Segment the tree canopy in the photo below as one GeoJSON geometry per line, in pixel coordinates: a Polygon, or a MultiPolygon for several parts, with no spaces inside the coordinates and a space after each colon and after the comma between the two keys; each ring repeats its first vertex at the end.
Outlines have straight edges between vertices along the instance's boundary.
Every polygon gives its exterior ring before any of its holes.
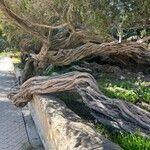
{"type": "MultiPolygon", "coordinates": [[[[75,66],[76,68],[80,68],[81,72],[72,72],[67,74],[63,74],[53,77],[48,76],[40,77],[45,71],[50,70],[52,71],[54,67],[68,67],[69,72],[71,64],[77,62],[81,63],[81,60],[85,60],[84,64],[91,64],[90,60],[98,58],[99,63],[115,65],[125,69],[131,67],[133,68],[130,69],[150,67],[150,51],[148,47],[150,40],[150,0],[66,0],[0,0],[0,6],[2,23],[2,27],[6,35],[11,39],[18,42],[22,49],[32,49],[32,41],[33,41],[39,44],[38,51],[30,51],[26,53],[22,50],[22,57],[24,61],[24,70],[21,77],[23,85],[19,89],[13,91],[9,96],[17,106],[22,106],[26,105],[28,101],[32,100],[35,94],[57,93],[65,91],[76,91],[82,98],[84,103],[86,104],[94,118],[106,125],[121,130],[131,133],[136,132],[138,128],[144,135],[149,136],[150,134],[150,127],[149,122],[150,114],[130,103],[110,99],[102,94],[99,90],[90,70],[91,74],[82,72],[88,72],[89,68],[82,68],[82,66],[75,66]]],[[[94,70],[101,67],[97,66],[94,70]]]]}
{"type": "MultiPolygon", "coordinates": [[[[10,9],[29,25],[30,27],[43,36],[47,36],[50,28],[55,28],[68,26],[70,30],[82,30],[86,31],[90,35],[95,34],[103,38],[109,39],[124,31],[127,33],[127,31],[133,29],[133,31],[140,28],[138,35],[143,36],[149,32],[150,18],[149,20],[150,10],[150,4],[149,0],[137,0],[139,1],[133,0],[75,0],[77,1],[69,0],[70,1],[62,0],[16,0],[10,1],[6,0],[2,0],[1,3],[3,2],[10,9]]],[[[15,23],[16,26],[16,22],[15,23]]]]}
{"type": "Polygon", "coordinates": [[[3,18],[6,31],[9,36],[9,30],[14,33],[19,41],[24,38],[32,39],[38,43],[41,42],[42,47],[38,54],[32,54],[31,56],[41,69],[47,67],[51,64],[54,65],[66,65],[92,55],[100,55],[110,57],[118,63],[125,64],[131,60],[137,64],[149,64],[149,51],[147,51],[147,45],[140,45],[136,43],[122,44],[121,45],[109,43],[113,41],[120,41],[117,43],[122,43],[122,40],[126,39],[131,36],[136,36],[136,41],[144,37],[147,42],[150,38],[149,36],[150,28],[149,30],[150,20],[149,15],[150,13],[149,0],[138,0],[140,1],[132,0],[75,0],[19,0],[0,0],[0,9],[2,13],[1,18],[3,18]],[[10,24],[14,26],[10,28],[10,24]],[[10,23],[8,24],[5,23],[6,21],[10,23]]]}

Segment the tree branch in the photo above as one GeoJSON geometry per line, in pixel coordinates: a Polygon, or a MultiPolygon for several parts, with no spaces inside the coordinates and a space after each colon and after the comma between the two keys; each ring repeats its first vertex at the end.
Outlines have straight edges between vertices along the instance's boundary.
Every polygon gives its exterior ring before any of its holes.
{"type": "Polygon", "coordinates": [[[50,61],[55,65],[67,65],[75,61],[77,61],[87,57],[90,57],[91,55],[96,56],[106,55],[109,56],[115,56],[115,57],[120,59],[122,64],[123,60],[125,64],[128,64],[129,59],[133,60],[135,63],[140,64],[145,64],[150,65],[150,51],[146,49],[147,48],[143,45],[136,42],[131,42],[129,43],[120,43],[122,44],[114,43],[105,43],[101,44],[87,43],[83,45],[73,49],[62,49],[57,52],[53,58],[51,55],[52,60],[50,61]]]}
{"type": "Polygon", "coordinates": [[[31,78],[28,80],[21,86],[19,90],[18,89],[11,92],[8,97],[13,100],[13,103],[17,106],[25,106],[28,102],[32,100],[33,96],[34,95],[39,94],[56,93],[66,91],[75,90],[80,94],[83,99],[83,102],[90,108],[91,112],[92,115],[100,122],[110,127],[114,128],[118,130],[122,130],[131,133],[137,132],[139,130],[143,135],[150,136],[150,113],[130,103],[123,101],[115,99],[111,99],[103,95],[99,90],[97,84],[95,80],[90,74],[86,73],[75,72],[71,72],[69,73],[52,77],[46,77],[42,76],[36,77],[31,78]]]}
{"type": "Polygon", "coordinates": [[[150,36],[147,36],[137,41],[137,43],[142,43],[146,42],[150,40],[150,36]]]}
{"type": "Polygon", "coordinates": [[[33,23],[32,25],[34,26],[46,28],[51,29],[58,29],[66,27],[68,24],[66,23],[56,26],[45,25],[43,24],[33,23]]]}
{"type": "Polygon", "coordinates": [[[32,23],[28,21],[23,19],[12,11],[9,7],[9,6],[6,5],[4,1],[5,0],[0,0],[0,10],[6,14],[4,15],[7,15],[8,16],[10,21],[14,22],[16,24],[21,28],[27,32],[31,34],[37,38],[41,41],[47,44],[49,44],[49,42],[46,37],[42,35],[38,32],[33,29],[33,27],[32,23]]]}

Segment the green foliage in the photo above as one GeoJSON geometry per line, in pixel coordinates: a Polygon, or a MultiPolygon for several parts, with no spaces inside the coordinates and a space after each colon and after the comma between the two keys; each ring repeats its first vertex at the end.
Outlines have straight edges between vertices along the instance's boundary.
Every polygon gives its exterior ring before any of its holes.
{"type": "Polygon", "coordinates": [[[75,8],[77,13],[78,11],[78,19],[80,16],[80,20],[79,18],[81,24],[84,23],[89,30],[96,33],[96,34],[100,34],[102,36],[108,36],[108,34],[115,34],[116,37],[118,33],[119,34],[123,34],[123,30],[125,31],[129,30],[130,33],[130,28],[135,29],[141,28],[145,29],[148,25],[148,14],[150,14],[150,2],[147,0],[134,1],[132,0],[122,0],[118,1],[114,0],[94,0],[96,1],[91,0],[87,0],[85,1],[81,0],[77,0],[75,4],[76,8],[75,8]],[[116,33],[112,33],[112,29],[116,29],[116,33]]]}
{"type": "MultiPolygon", "coordinates": [[[[105,74],[102,74],[99,79],[98,82],[100,88],[104,93],[110,97],[123,99],[127,101],[129,101],[135,103],[140,99],[141,101],[150,102],[150,89],[146,87],[149,85],[149,82],[143,81],[145,80],[138,79],[135,77],[131,78],[127,78],[123,80],[120,80],[114,77],[111,77],[105,74]]],[[[150,148],[150,140],[139,135],[138,133],[134,134],[121,133],[113,132],[112,130],[105,127],[101,124],[97,123],[94,127],[95,128],[97,132],[99,132],[107,138],[116,143],[125,150],[149,150],[150,148]]],[[[73,111],[83,119],[89,122],[93,123],[94,119],[90,114],[90,111],[85,105],[82,101],[80,96],[76,93],[72,92],[64,92],[58,95],[58,97],[62,100],[64,101],[68,108],[69,108],[73,111]]],[[[52,69],[50,75],[52,75],[54,71],[56,73],[64,73],[66,70],[62,67],[57,67],[52,69]]]]}
{"type": "Polygon", "coordinates": [[[46,69],[43,73],[43,75],[49,76],[53,76],[51,75],[55,74],[53,75],[58,74],[62,74],[73,71],[78,71],[72,67],[76,65],[77,65],[81,66],[80,65],[84,63],[84,61],[77,61],[70,64],[71,65],[63,66],[53,66],[51,69],[51,67],[46,69]]]}
{"type": "MultiPolygon", "coordinates": [[[[73,8],[72,13],[69,18],[70,18],[72,23],[76,28],[80,28],[86,30],[89,35],[96,34],[105,39],[110,39],[111,36],[116,37],[120,34],[126,38],[132,30],[136,29],[140,29],[140,36],[142,37],[148,34],[149,24],[150,4],[150,0],[137,0],[139,1],[131,0],[75,0],[77,1],[69,0],[71,1],[63,0],[50,0],[52,1],[44,0],[31,0],[33,1],[25,0],[6,0],[6,1],[14,12],[23,18],[34,23],[49,25],[59,25],[64,23],[64,19],[70,2],[73,4],[73,8]]],[[[41,34],[46,35],[49,31],[49,29],[36,27],[33,29],[37,31],[41,34]]],[[[13,28],[8,25],[8,29],[7,33],[10,32],[25,34],[20,30],[16,31],[11,29],[13,28]]],[[[10,39],[14,39],[17,37],[13,36],[14,37],[10,39]]]]}
{"type": "MultiPolygon", "coordinates": [[[[111,98],[115,98],[123,100],[134,103],[141,102],[143,102],[150,103],[150,88],[148,88],[150,84],[150,82],[139,79],[136,77],[131,78],[127,78],[123,80],[113,77],[110,76],[105,74],[101,74],[99,78],[97,79],[98,85],[101,91],[106,95],[111,98]]],[[[62,74],[71,71],[75,71],[73,70],[72,70],[71,66],[66,66],[64,67],[54,67],[51,69],[47,70],[42,74],[44,75],[48,75],[50,76],[58,74],[62,74]]]]}
{"type": "Polygon", "coordinates": [[[125,150],[149,150],[150,148],[150,139],[145,138],[141,136],[137,133],[135,134],[119,133],[114,133],[111,131],[107,129],[107,128],[100,124],[96,124],[95,127],[96,131],[99,132],[106,137],[112,141],[118,144],[125,150]]]}
{"type": "Polygon", "coordinates": [[[147,138],[141,137],[141,136],[137,134],[132,134],[134,135],[130,134],[120,134],[116,135],[111,135],[112,139],[112,141],[116,142],[118,144],[125,150],[149,150],[150,148],[150,139],[145,139],[147,138]]]}
{"type": "Polygon", "coordinates": [[[66,72],[65,68],[67,67],[55,66],[54,67],[50,68],[52,67],[46,69],[42,74],[42,75],[47,76],[51,76],[61,74],[66,73],[66,72]]]}
{"type": "MultiPolygon", "coordinates": [[[[100,133],[107,138],[112,141],[116,143],[125,150],[149,150],[150,148],[150,140],[141,136],[137,133],[136,134],[132,134],[122,133],[114,132],[111,130],[107,128],[103,125],[99,123],[98,123],[94,125],[95,130],[100,133]]],[[[87,121],[93,122],[94,119],[93,118],[90,114],[90,110],[80,101],[79,102],[80,97],[78,94],[71,92],[65,92],[60,94],[59,93],[59,98],[64,101],[67,106],[68,107],[77,114],[83,119],[87,121]]]]}
{"type": "Polygon", "coordinates": [[[107,95],[108,97],[112,98],[116,98],[128,101],[134,103],[141,102],[141,101],[145,102],[150,103],[150,88],[148,88],[149,82],[144,81],[139,79],[127,79],[121,80],[117,79],[113,79],[110,77],[106,75],[102,75],[98,81],[98,84],[103,93],[107,95]]]}

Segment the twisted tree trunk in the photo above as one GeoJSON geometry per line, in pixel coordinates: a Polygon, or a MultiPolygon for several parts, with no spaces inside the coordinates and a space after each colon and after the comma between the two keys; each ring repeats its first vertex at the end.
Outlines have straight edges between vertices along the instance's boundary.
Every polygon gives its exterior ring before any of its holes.
{"type": "Polygon", "coordinates": [[[94,56],[106,56],[111,57],[115,59],[117,58],[120,63],[128,65],[129,61],[130,60],[131,60],[137,64],[145,64],[150,66],[150,52],[144,45],[136,43],[137,42],[120,43],[121,44],[117,43],[112,42],[114,43],[103,43],[101,44],[87,43],[83,45],[76,48],[70,49],[62,49],[55,53],[54,57],[51,52],[48,53],[52,56],[49,58],[53,59],[50,61],[55,65],[67,65],[75,61],[77,61],[87,57],[94,56]]]}
{"type": "Polygon", "coordinates": [[[42,77],[40,76],[31,78],[24,83],[20,88],[18,91],[18,89],[11,92],[8,97],[13,100],[13,103],[17,106],[23,107],[24,106],[30,101],[32,100],[33,96],[33,95],[38,94],[55,93],[72,90],[76,90],[81,96],[83,98],[83,102],[90,108],[91,112],[92,115],[100,122],[106,125],[116,129],[125,131],[131,133],[138,131],[139,131],[144,135],[148,136],[149,138],[150,132],[150,113],[130,103],[115,99],[111,99],[103,95],[99,90],[95,80],[90,74],[86,73],[74,72],[70,72],[72,73],[69,73],[53,77],[42,77]]]}
{"type": "MultiPolygon", "coordinates": [[[[43,46],[39,54],[32,56],[35,60],[39,67],[37,70],[45,67],[51,64],[56,65],[67,65],[75,61],[81,60],[86,57],[90,57],[92,55],[97,56],[101,56],[106,55],[115,59],[122,64],[128,64],[131,60],[137,64],[150,65],[150,51],[146,50],[149,49],[140,42],[118,43],[106,43],[100,44],[104,41],[95,35],[89,35],[87,30],[82,31],[82,28],[77,29],[73,26],[72,21],[72,11],[73,5],[72,1],[68,1],[68,6],[66,10],[64,21],[62,24],[57,26],[41,25],[22,18],[22,17],[15,13],[6,1],[0,0],[0,10],[2,11],[9,21],[16,25],[28,33],[35,37],[43,43],[43,46]],[[54,34],[52,34],[55,30],[59,30],[54,34]],[[40,34],[45,33],[45,28],[48,34],[40,34]],[[43,32],[39,32],[39,29],[42,29],[43,32]]],[[[144,41],[149,39],[149,37],[144,40],[144,41]]]]}

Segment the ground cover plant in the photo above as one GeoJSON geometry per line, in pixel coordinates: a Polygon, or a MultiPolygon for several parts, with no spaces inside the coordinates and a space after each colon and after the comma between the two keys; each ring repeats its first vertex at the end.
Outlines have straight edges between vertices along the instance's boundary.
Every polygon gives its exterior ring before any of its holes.
{"type": "Polygon", "coordinates": [[[104,74],[99,77],[98,82],[99,86],[103,92],[103,93],[112,98],[116,98],[128,101],[134,103],[141,102],[145,102],[150,103],[150,87],[149,89],[150,82],[148,81],[144,81],[144,79],[140,79],[137,77],[135,77],[127,79],[128,78],[122,79],[116,79],[104,74]]]}
{"type": "Polygon", "coordinates": [[[142,134],[149,137],[150,133],[150,112],[141,107],[136,106],[144,102],[149,106],[150,100],[150,82],[149,78],[150,64],[150,31],[149,24],[150,4],[148,0],[118,0],[99,0],[94,1],[90,0],[67,0],[31,0],[33,1],[25,0],[0,0],[0,35],[2,39],[0,44],[4,52],[0,52],[0,56],[10,56],[16,64],[21,62],[22,72],[21,83],[24,83],[12,92],[8,96],[17,107],[25,106],[28,102],[32,100],[34,94],[45,94],[50,93],[60,97],[66,104],[70,108],[77,114],[90,123],[102,134],[106,135],[108,138],[117,143],[124,149],[149,149],[148,139],[138,134],[142,134]],[[7,42],[12,51],[6,51],[6,46],[7,42]],[[14,50],[19,48],[20,52],[14,50]],[[136,133],[138,128],[140,133],[136,133]]]}

